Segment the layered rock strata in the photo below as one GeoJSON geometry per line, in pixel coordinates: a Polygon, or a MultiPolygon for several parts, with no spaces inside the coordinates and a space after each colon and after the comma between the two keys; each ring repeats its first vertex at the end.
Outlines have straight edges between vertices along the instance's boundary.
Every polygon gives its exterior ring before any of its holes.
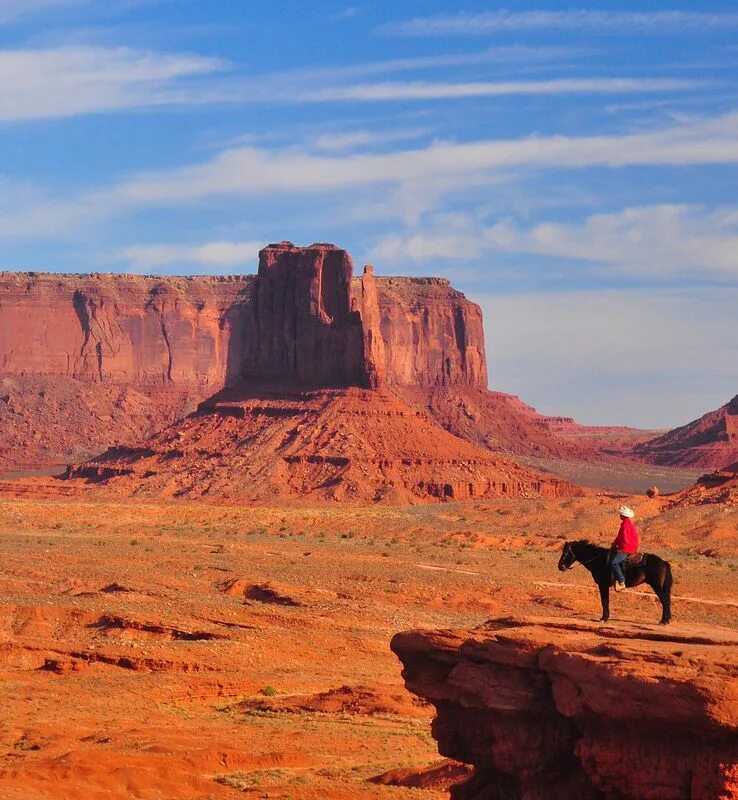
{"type": "Polygon", "coordinates": [[[635,456],[651,463],[674,466],[693,466],[707,468],[719,468],[738,460],[738,394],[725,405],[683,426],[674,429],[635,447],[633,452],[635,456]]]}
{"type": "Polygon", "coordinates": [[[549,619],[502,619],[469,631],[414,631],[395,635],[391,647],[401,660],[407,689],[437,707],[432,730],[441,754],[475,766],[473,778],[452,790],[454,800],[701,800],[727,800],[738,797],[738,640],[732,632],[707,627],[666,634],[636,625],[615,630],[592,624],[549,619]]]}
{"type": "Polygon", "coordinates": [[[303,499],[393,503],[453,501],[489,497],[553,497],[577,493],[567,482],[524,468],[510,459],[480,449],[447,433],[385,389],[326,389],[300,393],[263,387],[255,392],[238,386],[203,404],[198,411],[135,448],[114,448],[101,456],[69,470],[68,477],[104,484],[109,490],[126,494],[221,499],[240,501],[303,499]]]}
{"type": "Polygon", "coordinates": [[[198,388],[213,392],[240,372],[245,324],[244,310],[249,307],[253,278],[234,276],[199,278],[170,277],[158,278],[124,275],[60,275],[33,273],[0,273],[0,376],[61,376],[92,382],[126,385],[138,388],[198,388]]]}
{"type": "Polygon", "coordinates": [[[355,279],[349,253],[328,243],[298,248],[284,241],[261,250],[257,276],[183,277],[149,277],[125,275],[61,275],[38,273],[0,273],[0,377],[56,376],[141,388],[160,387],[215,390],[242,380],[293,381],[301,386],[448,385],[487,385],[481,310],[442,279],[375,278],[371,266],[355,279]]]}

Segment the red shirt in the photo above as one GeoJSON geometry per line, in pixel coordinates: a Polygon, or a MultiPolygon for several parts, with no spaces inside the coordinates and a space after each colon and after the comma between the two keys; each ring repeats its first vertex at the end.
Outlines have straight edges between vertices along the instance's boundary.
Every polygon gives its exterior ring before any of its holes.
{"type": "Polygon", "coordinates": [[[639,536],[638,531],[631,519],[626,518],[621,521],[620,528],[617,537],[613,543],[613,547],[628,554],[632,554],[638,551],[639,543],[639,536]]]}

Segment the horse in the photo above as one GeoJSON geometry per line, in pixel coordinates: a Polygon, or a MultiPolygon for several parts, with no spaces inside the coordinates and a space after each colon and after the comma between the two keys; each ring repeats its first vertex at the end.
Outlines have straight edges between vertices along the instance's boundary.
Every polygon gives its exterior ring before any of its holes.
{"type": "MultiPolygon", "coordinates": [[[[602,607],[601,621],[605,622],[609,620],[609,592],[615,581],[610,568],[609,548],[601,547],[585,540],[564,543],[558,565],[559,571],[565,571],[574,567],[578,561],[592,574],[593,579],[599,588],[602,607]]],[[[671,566],[668,562],[653,554],[644,554],[642,560],[633,565],[628,564],[625,569],[626,587],[637,586],[645,582],[653,589],[662,606],[662,617],[659,624],[668,624],[671,620],[671,592],[673,581],[671,566]]]]}

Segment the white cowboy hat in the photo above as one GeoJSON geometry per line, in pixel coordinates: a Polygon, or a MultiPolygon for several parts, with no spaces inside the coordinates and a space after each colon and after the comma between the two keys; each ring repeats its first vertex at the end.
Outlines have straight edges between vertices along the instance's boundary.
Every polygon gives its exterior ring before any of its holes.
{"type": "Polygon", "coordinates": [[[631,519],[634,518],[635,514],[634,510],[627,506],[624,505],[620,507],[619,512],[620,515],[631,519]]]}

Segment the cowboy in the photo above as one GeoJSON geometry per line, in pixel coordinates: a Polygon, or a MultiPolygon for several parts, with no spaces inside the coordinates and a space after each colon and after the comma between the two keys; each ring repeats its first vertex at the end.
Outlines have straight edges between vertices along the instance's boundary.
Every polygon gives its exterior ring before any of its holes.
{"type": "Polygon", "coordinates": [[[632,520],[636,514],[630,507],[623,505],[619,510],[621,522],[618,534],[611,547],[612,552],[610,567],[615,579],[615,592],[625,590],[625,577],[623,571],[623,564],[627,561],[629,556],[637,552],[639,545],[639,536],[638,531],[632,520]]]}

